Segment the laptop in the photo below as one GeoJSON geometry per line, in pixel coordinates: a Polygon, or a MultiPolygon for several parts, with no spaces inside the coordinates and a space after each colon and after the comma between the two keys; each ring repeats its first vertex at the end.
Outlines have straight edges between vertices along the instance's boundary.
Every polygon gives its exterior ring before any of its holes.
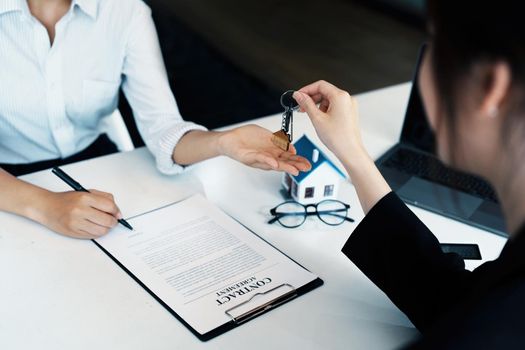
{"type": "Polygon", "coordinates": [[[435,139],[426,118],[418,87],[418,73],[425,47],[424,44],[420,51],[401,135],[399,141],[376,161],[377,166],[391,187],[405,202],[422,208],[486,230],[502,236],[508,237],[502,212],[495,191],[488,183],[479,177],[452,169],[440,162],[435,153],[435,139]]]}

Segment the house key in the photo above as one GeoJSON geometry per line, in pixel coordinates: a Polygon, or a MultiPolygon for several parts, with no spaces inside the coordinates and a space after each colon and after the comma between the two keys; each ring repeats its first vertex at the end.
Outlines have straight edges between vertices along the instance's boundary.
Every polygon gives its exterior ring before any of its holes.
{"type": "Polygon", "coordinates": [[[293,141],[293,111],[298,109],[299,106],[293,97],[294,90],[289,90],[282,94],[280,101],[281,104],[285,110],[282,116],[282,122],[281,129],[273,134],[272,141],[275,145],[285,151],[288,151],[290,143],[293,141]]]}

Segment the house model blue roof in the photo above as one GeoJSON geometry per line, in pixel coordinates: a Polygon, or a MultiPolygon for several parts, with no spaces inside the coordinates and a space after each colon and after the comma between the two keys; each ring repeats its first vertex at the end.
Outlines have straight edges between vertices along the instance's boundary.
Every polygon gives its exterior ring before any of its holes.
{"type": "Polygon", "coordinates": [[[308,172],[301,172],[296,176],[292,176],[296,181],[298,183],[302,182],[306,178],[325,162],[331,166],[341,177],[346,178],[346,176],[337,166],[333,164],[325,154],[304,134],[294,145],[297,151],[297,154],[302,156],[308,160],[312,165],[312,169],[308,172]],[[315,148],[320,153],[316,162],[313,161],[313,155],[315,148]]]}

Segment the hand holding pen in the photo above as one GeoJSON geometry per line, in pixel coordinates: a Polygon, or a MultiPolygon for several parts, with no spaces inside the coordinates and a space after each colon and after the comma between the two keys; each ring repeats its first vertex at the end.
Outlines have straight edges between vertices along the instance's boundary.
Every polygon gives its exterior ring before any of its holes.
{"type": "MultiPolygon", "coordinates": [[[[122,220],[122,215],[111,194],[95,190],[83,190],[74,188],[71,183],[70,186],[76,190],[75,192],[47,192],[42,196],[43,202],[38,204],[39,207],[43,207],[42,213],[42,217],[37,220],[53,230],[57,232],[71,237],[89,239],[97,238],[105,234],[122,220]]],[[[58,176],[58,173],[65,173],[56,167],[53,172],[58,176]]],[[[37,201],[41,201],[40,196],[37,201]]]]}

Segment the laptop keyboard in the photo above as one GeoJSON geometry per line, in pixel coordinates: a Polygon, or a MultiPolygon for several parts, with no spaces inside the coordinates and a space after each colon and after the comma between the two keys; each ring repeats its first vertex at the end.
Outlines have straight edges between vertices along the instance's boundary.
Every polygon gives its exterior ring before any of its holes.
{"type": "Polygon", "coordinates": [[[478,177],[460,172],[449,168],[433,156],[403,148],[398,148],[381,166],[393,168],[399,171],[425,179],[470,194],[498,203],[497,197],[492,187],[485,181],[478,177]]]}

